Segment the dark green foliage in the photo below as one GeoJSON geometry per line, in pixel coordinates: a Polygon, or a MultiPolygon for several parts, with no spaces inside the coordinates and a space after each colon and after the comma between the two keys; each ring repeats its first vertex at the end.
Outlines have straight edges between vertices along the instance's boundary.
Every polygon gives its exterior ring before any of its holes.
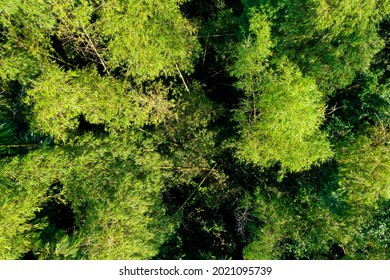
{"type": "Polygon", "coordinates": [[[39,148],[43,146],[47,146],[52,144],[52,140],[50,137],[44,136],[39,133],[35,133],[28,131],[22,132],[18,134],[14,124],[10,122],[5,123],[0,123],[0,157],[7,155],[14,155],[29,151],[29,150],[39,148]]]}
{"type": "Polygon", "coordinates": [[[290,175],[282,182],[271,185],[261,184],[255,193],[255,198],[247,196],[244,201],[249,207],[252,219],[247,228],[255,226],[252,230],[253,239],[244,250],[244,257],[250,259],[387,259],[388,251],[385,238],[387,230],[384,220],[387,214],[385,206],[387,200],[378,200],[375,208],[349,199],[350,195],[346,192],[344,186],[337,184],[343,174],[338,173],[337,163],[333,162],[326,165],[298,175],[290,175]],[[258,220],[257,225],[253,223],[258,220]]]}
{"type": "Polygon", "coordinates": [[[390,254],[389,250],[390,242],[389,238],[390,234],[390,214],[389,201],[384,200],[378,203],[378,208],[372,211],[372,215],[370,220],[367,220],[367,222],[362,229],[361,233],[357,236],[356,240],[359,245],[355,250],[349,253],[351,258],[362,259],[384,259],[388,260],[390,258],[390,254]]]}

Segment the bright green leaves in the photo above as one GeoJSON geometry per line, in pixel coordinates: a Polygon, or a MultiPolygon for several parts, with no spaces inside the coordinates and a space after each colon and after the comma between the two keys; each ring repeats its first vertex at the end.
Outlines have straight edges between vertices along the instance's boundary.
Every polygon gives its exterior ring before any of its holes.
{"type": "Polygon", "coordinates": [[[268,16],[272,15],[273,39],[275,43],[274,53],[278,56],[287,55],[290,60],[299,65],[304,74],[314,77],[320,89],[331,95],[336,89],[343,88],[352,82],[358,72],[367,71],[374,56],[383,46],[383,42],[378,33],[378,26],[382,19],[390,10],[390,3],[386,0],[364,1],[336,1],[314,0],[297,2],[289,0],[275,1],[261,0],[263,1],[244,1],[245,8],[250,11],[257,9],[265,11],[268,16]]]}
{"type": "MultiPolygon", "coordinates": [[[[317,89],[315,82],[311,79],[303,76],[299,70],[287,61],[281,61],[276,71],[264,73],[258,84],[249,84],[250,89],[247,93],[247,99],[243,101],[240,108],[235,114],[239,124],[241,140],[237,148],[237,156],[241,159],[263,167],[268,167],[272,164],[279,162],[282,168],[282,172],[289,171],[294,172],[309,169],[312,164],[323,162],[333,155],[325,135],[318,129],[322,122],[325,108],[322,95],[317,89]]],[[[243,89],[247,89],[245,84],[243,89]]]]}
{"type": "Polygon", "coordinates": [[[8,222],[0,230],[3,230],[0,240],[2,245],[0,251],[4,258],[18,258],[31,249],[38,258],[117,259],[148,259],[158,253],[158,249],[172,229],[169,220],[165,215],[164,207],[161,203],[161,191],[166,170],[170,169],[170,162],[162,158],[154,151],[153,142],[148,140],[139,132],[129,131],[126,136],[110,136],[103,139],[97,139],[91,135],[84,135],[70,145],[56,147],[51,150],[32,152],[22,159],[16,158],[3,167],[0,174],[2,194],[0,207],[2,216],[1,222],[8,222]],[[48,237],[43,236],[51,224],[38,223],[35,216],[45,210],[43,204],[54,197],[58,203],[71,205],[75,218],[74,231],[66,233],[58,228],[48,237]]]}
{"type": "Polygon", "coordinates": [[[289,55],[302,69],[306,73],[316,78],[321,89],[331,92],[335,89],[340,89],[351,83],[358,72],[367,70],[375,54],[383,47],[383,43],[377,32],[378,24],[390,9],[390,5],[387,0],[367,1],[331,1],[315,0],[299,3],[284,0],[284,5],[280,12],[280,16],[275,26],[281,31],[278,35],[279,41],[279,51],[289,55]]]}
{"type": "Polygon", "coordinates": [[[267,15],[262,11],[252,8],[248,14],[249,18],[249,38],[239,51],[237,61],[232,70],[232,74],[239,79],[235,86],[245,91],[245,97],[241,102],[240,108],[236,110],[235,117],[239,124],[238,126],[240,137],[236,155],[240,159],[257,165],[261,167],[268,167],[276,163],[281,163],[282,173],[288,171],[295,172],[309,169],[313,165],[324,161],[332,156],[330,145],[326,139],[326,135],[318,130],[324,118],[325,105],[323,94],[318,90],[314,79],[304,76],[298,68],[286,58],[274,59],[272,69],[269,63],[273,44],[271,40],[271,24],[267,15]]]}
{"type": "Polygon", "coordinates": [[[27,84],[28,80],[39,73],[41,65],[49,57],[50,43],[50,37],[53,33],[55,24],[55,19],[50,16],[50,4],[45,1],[14,1],[4,0],[0,2],[0,28],[1,32],[0,51],[0,78],[3,80],[17,80],[22,84],[27,84]]]}
{"type": "Polygon", "coordinates": [[[275,190],[273,194],[269,195],[257,193],[252,206],[254,209],[253,216],[259,220],[262,226],[256,230],[253,241],[244,249],[244,259],[322,259],[327,255],[330,248],[334,243],[342,240],[337,240],[338,235],[342,230],[335,217],[318,199],[315,194],[308,189],[304,190],[293,200],[282,195],[284,194],[275,190]]]}
{"type": "MultiPolygon", "coordinates": [[[[169,160],[165,160],[155,151],[161,143],[157,143],[158,133],[153,135],[156,129],[175,122],[179,110],[175,111],[175,80],[171,77],[191,73],[198,49],[196,29],[181,13],[179,6],[183,1],[39,1],[2,1],[0,7],[0,42],[1,92],[6,92],[7,101],[21,103],[18,113],[23,133],[30,130],[43,132],[53,137],[57,145],[50,150],[40,143],[33,143],[39,150],[23,149],[27,152],[23,157],[4,160],[0,168],[3,196],[0,206],[5,220],[10,227],[1,226],[2,234],[0,254],[6,258],[19,258],[31,250],[39,258],[130,259],[148,259],[156,254],[172,228],[161,201],[161,193],[167,179],[171,178],[173,167],[169,160]],[[57,227],[49,219],[44,223],[47,203],[54,201],[62,207],[71,207],[76,220],[72,232],[57,227]],[[15,174],[8,173],[11,168],[15,168],[15,174]],[[26,171],[32,174],[29,181],[26,171]]],[[[3,145],[12,145],[21,137],[1,125],[1,153],[6,152],[3,145]]],[[[202,134],[205,142],[212,138],[202,122],[202,134]]],[[[192,120],[183,118],[183,131],[192,120]]],[[[207,114],[205,109],[198,114],[207,114]]]]}
{"type": "Polygon", "coordinates": [[[106,62],[102,58],[104,46],[100,39],[98,30],[96,30],[96,24],[91,22],[94,14],[94,7],[87,1],[60,1],[54,1],[52,11],[53,17],[57,18],[58,22],[55,35],[58,40],[57,47],[60,53],[56,53],[58,60],[66,65],[70,65],[69,60],[71,61],[75,59],[79,61],[83,60],[94,63],[103,67],[106,73],[109,74],[109,71],[106,66],[106,62]]]}
{"type": "Polygon", "coordinates": [[[0,183],[0,188],[2,195],[0,199],[0,257],[2,260],[7,259],[16,259],[33,248],[34,244],[39,238],[38,229],[42,227],[42,224],[33,224],[29,222],[35,216],[35,212],[38,208],[45,192],[44,190],[36,191],[29,188],[20,187],[16,188],[10,186],[2,179],[0,183]]]}
{"type": "Polygon", "coordinates": [[[178,6],[182,1],[175,0],[163,1],[153,1],[149,0],[143,1],[130,0],[124,1],[113,0],[104,1],[98,10],[99,18],[97,22],[97,27],[102,37],[107,43],[107,51],[104,56],[108,62],[109,66],[114,69],[118,68],[127,76],[131,76],[139,80],[152,79],[159,76],[171,76],[177,74],[177,67],[186,72],[191,72],[192,68],[191,62],[196,52],[197,47],[197,43],[195,35],[195,29],[181,14],[178,6]]]}
{"type": "Polygon", "coordinates": [[[236,156],[243,161],[262,167],[268,167],[276,163],[280,164],[282,174],[307,170],[312,166],[322,163],[333,156],[327,135],[320,130],[325,117],[325,97],[334,95],[337,89],[342,89],[332,100],[331,120],[326,128],[334,134],[332,140],[336,147],[336,156],[330,182],[323,183],[327,167],[323,165],[303,173],[306,179],[293,183],[296,174],[288,174],[282,182],[285,186],[275,185],[261,190],[252,201],[253,214],[259,221],[251,243],[244,249],[244,257],[251,259],[265,258],[320,259],[335,257],[356,258],[386,258],[388,242],[386,238],[388,227],[383,217],[388,217],[388,210],[380,208],[389,201],[389,174],[388,99],[387,71],[383,70],[368,72],[374,56],[384,45],[378,33],[378,25],[390,8],[389,1],[245,1],[249,25],[246,31],[253,37],[253,15],[264,18],[258,21],[264,28],[258,28],[262,33],[257,35],[265,49],[253,51],[256,42],[253,38],[249,48],[241,48],[232,74],[239,79],[235,86],[245,93],[239,108],[235,110],[235,118],[238,123],[239,143],[235,142],[236,156]],[[252,70],[246,72],[245,64],[252,70]],[[319,176],[310,179],[315,172],[319,176]]]}
{"type": "Polygon", "coordinates": [[[47,200],[47,188],[56,175],[53,173],[37,173],[36,170],[42,167],[42,157],[37,156],[34,160],[29,159],[23,160],[16,157],[12,161],[5,164],[1,161],[0,178],[0,190],[2,194],[0,198],[0,259],[16,259],[34,248],[39,241],[39,231],[44,225],[44,221],[33,222],[32,220],[37,212],[41,209],[42,204],[47,200]]]}
{"type": "MultiPolygon", "coordinates": [[[[182,15],[179,9],[179,5],[182,1],[173,0],[161,2],[151,1],[126,1],[108,0],[96,5],[87,1],[53,1],[49,3],[45,1],[10,2],[4,3],[5,9],[1,10],[0,22],[3,35],[6,39],[6,43],[0,46],[3,54],[0,61],[3,71],[2,76],[14,79],[28,70],[33,74],[38,74],[43,61],[47,62],[49,57],[62,64],[74,67],[73,63],[81,63],[91,62],[102,67],[107,75],[114,71],[140,82],[154,79],[160,76],[173,76],[178,75],[178,69],[187,73],[192,72],[193,68],[192,64],[197,55],[198,46],[195,27],[186,19],[182,15]]],[[[19,78],[24,83],[28,82],[24,76],[19,78]]]]}
{"type": "Polygon", "coordinates": [[[268,58],[272,54],[271,49],[273,45],[271,38],[271,23],[268,19],[267,15],[256,10],[253,8],[249,14],[249,34],[238,50],[238,59],[232,70],[232,74],[236,77],[242,79],[238,84],[241,87],[248,91],[251,91],[250,84],[254,84],[256,82],[252,80],[247,81],[247,79],[256,79],[257,76],[259,79],[267,66],[268,58]]]}
{"type": "Polygon", "coordinates": [[[83,138],[78,144],[77,155],[70,163],[69,169],[62,181],[64,185],[64,195],[72,204],[82,226],[75,236],[80,241],[79,256],[83,258],[94,259],[147,259],[157,254],[159,245],[164,241],[171,228],[160,200],[160,193],[163,186],[163,176],[162,167],[170,167],[169,162],[163,160],[153,149],[152,143],[143,138],[141,134],[129,133],[129,136],[117,136],[98,141],[89,136],[83,138]]]}
{"type": "Polygon", "coordinates": [[[55,19],[50,16],[50,4],[43,0],[35,1],[12,1],[4,0],[0,2],[1,10],[0,23],[2,27],[2,34],[14,48],[21,49],[25,51],[36,58],[42,58],[42,48],[47,48],[50,44],[50,35],[52,34],[55,24],[55,19]]]}
{"type": "Polygon", "coordinates": [[[330,30],[329,35],[330,39],[337,38],[337,36],[343,33],[347,35],[357,34],[362,35],[368,30],[372,29],[383,17],[385,15],[390,12],[389,0],[361,1],[363,0],[357,1],[352,0],[342,1],[333,1],[317,0],[312,2],[315,13],[307,16],[311,17],[310,22],[312,22],[315,30],[320,31],[330,30]]]}
{"type": "Polygon", "coordinates": [[[241,258],[243,245],[245,259],[293,258],[300,259],[386,257],[388,249],[389,151],[388,120],[388,60],[386,44],[388,21],[381,22],[382,38],[378,34],[379,23],[390,11],[389,0],[315,0],[301,1],[281,0],[205,1],[167,0],[163,1],[109,0],[74,0],[0,1],[0,227],[0,258],[13,259],[34,256],[41,259],[111,259],[190,258],[241,258]],[[202,44],[202,58],[196,62],[201,49],[197,40],[202,44]],[[334,158],[330,143],[334,145],[337,154],[334,158]],[[184,14],[197,22],[196,27],[184,14]],[[381,48],[381,54],[372,59],[381,48]]]}
{"type": "Polygon", "coordinates": [[[378,200],[376,205],[357,205],[355,201],[347,201],[342,198],[343,186],[337,187],[337,165],[330,164],[325,167],[321,167],[320,173],[309,171],[278,184],[258,187],[252,197],[247,197],[244,201],[249,207],[251,220],[256,226],[252,228],[252,239],[244,250],[244,259],[381,259],[388,259],[388,238],[389,226],[388,222],[389,208],[389,201],[385,199],[378,200]],[[324,174],[331,177],[323,178],[324,174]],[[351,202],[355,204],[351,207],[351,202]]]}
{"type": "Polygon", "coordinates": [[[118,132],[131,126],[141,127],[147,124],[153,125],[163,122],[172,115],[170,108],[172,104],[166,99],[169,88],[157,83],[144,88],[133,89],[129,84],[110,77],[102,77],[94,70],[65,71],[51,67],[33,84],[33,88],[28,91],[27,103],[33,106],[33,118],[34,126],[59,140],[65,141],[70,133],[78,128],[80,115],[83,115],[88,123],[105,125],[106,130],[112,132],[118,132]]]}
{"type": "Polygon", "coordinates": [[[384,127],[373,128],[369,136],[363,135],[358,136],[357,139],[345,147],[341,147],[338,152],[337,157],[340,167],[340,184],[347,194],[350,203],[357,206],[362,205],[375,206],[380,199],[390,199],[390,146],[389,131],[384,127]]]}

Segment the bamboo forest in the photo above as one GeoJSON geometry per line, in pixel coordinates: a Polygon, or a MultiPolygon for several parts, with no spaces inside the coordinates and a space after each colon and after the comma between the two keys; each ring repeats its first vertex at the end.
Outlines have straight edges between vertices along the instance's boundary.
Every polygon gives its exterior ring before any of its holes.
{"type": "Polygon", "coordinates": [[[390,253],[390,0],[24,0],[0,0],[0,259],[7,260],[180,260],[357,260],[389,260],[390,253]]]}

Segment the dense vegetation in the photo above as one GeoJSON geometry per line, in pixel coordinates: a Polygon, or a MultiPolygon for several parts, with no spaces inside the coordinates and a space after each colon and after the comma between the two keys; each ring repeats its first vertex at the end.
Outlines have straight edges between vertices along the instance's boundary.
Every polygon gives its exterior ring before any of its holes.
{"type": "Polygon", "coordinates": [[[390,0],[277,0],[68,0],[0,0],[0,259],[390,259],[390,0]]]}

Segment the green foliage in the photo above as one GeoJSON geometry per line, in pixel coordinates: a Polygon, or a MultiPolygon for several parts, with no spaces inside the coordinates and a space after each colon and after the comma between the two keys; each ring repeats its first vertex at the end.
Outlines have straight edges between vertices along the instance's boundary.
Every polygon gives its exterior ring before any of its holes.
{"type": "Polygon", "coordinates": [[[99,34],[96,29],[96,24],[91,22],[94,15],[94,8],[89,1],[52,1],[52,16],[57,19],[58,23],[56,27],[56,31],[55,35],[59,42],[56,43],[60,46],[56,47],[61,53],[61,47],[65,53],[60,54],[57,51],[56,56],[58,60],[68,66],[71,66],[70,61],[75,60],[77,57],[80,62],[84,60],[103,66],[105,71],[107,72],[106,63],[102,58],[104,45],[99,38],[99,34]]]}
{"type": "Polygon", "coordinates": [[[271,27],[268,17],[263,11],[251,7],[247,13],[249,19],[248,38],[238,53],[238,59],[233,68],[232,75],[238,78],[237,87],[245,92],[245,98],[236,112],[235,117],[239,124],[240,142],[237,148],[237,157],[242,160],[253,163],[262,167],[268,167],[273,164],[279,162],[282,168],[282,173],[289,171],[299,171],[307,169],[313,164],[322,162],[333,155],[325,134],[319,131],[325,110],[323,95],[317,88],[314,79],[304,76],[298,68],[286,58],[273,61],[274,67],[269,66],[269,58],[272,54],[271,27]]]}
{"type": "Polygon", "coordinates": [[[348,235],[343,236],[343,230],[342,225],[337,221],[337,217],[323,204],[320,198],[309,186],[306,186],[292,199],[279,191],[271,191],[271,195],[262,194],[260,191],[255,196],[253,208],[255,208],[254,217],[260,220],[261,224],[260,228],[256,229],[254,239],[244,250],[244,259],[323,259],[328,253],[332,245],[339,242],[347,241],[348,235]]]}
{"type": "Polygon", "coordinates": [[[15,259],[19,258],[25,253],[33,249],[35,244],[39,241],[39,229],[45,226],[42,221],[35,223],[32,222],[36,212],[40,210],[42,205],[47,199],[47,187],[56,175],[53,173],[37,173],[36,168],[43,164],[42,159],[38,157],[34,159],[23,159],[16,157],[10,162],[0,161],[0,187],[2,195],[0,199],[0,259],[15,259]]]}
{"type": "Polygon", "coordinates": [[[345,190],[344,186],[339,184],[341,174],[338,169],[338,165],[335,161],[300,174],[290,174],[281,182],[272,184],[269,179],[262,183],[254,182],[259,185],[252,196],[248,194],[241,202],[248,207],[250,219],[247,228],[252,235],[250,240],[244,251],[244,257],[249,259],[385,259],[388,252],[386,234],[387,230],[386,219],[388,213],[387,200],[382,199],[377,201],[376,205],[357,204],[349,199],[349,195],[345,190]]]}
{"type": "Polygon", "coordinates": [[[348,251],[348,257],[350,258],[357,259],[388,260],[390,256],[389,251],[390,239],[389,241],[390,231],[390,221],[389,217],[390,213],[389,204],[389,200],[383,200],[378,203],[378,206],[366,220],[366,223],[362,227],[359,233],[355,238],[356,242],[359,245],[348,251]]]}
{"type": "Polygon", "coordinates": [[[98,31],[107,43],[107,53],[103,56],[108,60],[108,64],[112,69],[119,68],[127,76],[131,76],[140,80],[151,79],[161,75],[166,76],[171,76],[177,74],[177,67],[186,72],[192,72],[192,60],[197,50],[196,29],[180,14],[179,5],[185,1],[181,0],[157,1],[148,0],[140,2],[132,0],[123,1],[113,0],[103,1],[98,10],[99,19],[96,24],[98,31]]]}
{"type": "Polygon", "coordinates": [[[88,70],[66,71],[52,67],[44,72],[42,76],[33,83],[33,87],[27,93],[26,103],[33,106],[32,113],[33,127],[49,134],[59,141],[66,141],[70,133],[75,131],[79,124],[79,119],[82,114],[89,123],[105,125],[105,129],[110,132],[119,132],[132,126],[139,127],[158,124],[173,116],[170,110],[172,104],[166,99],[169,89],[158,83],[142,88],[135,89],[129,84],[110,77],[101,77],[94,69],[88,70]]]}
{"type": "Polygon", "coordinates": [[[277,162],[281,164],[282,172],[290,171],[294,172],[309,169],[311,165],[321,163],[332,156],[330,145],[326,139],[326,135],[319,130],[324,114],[324,105],[322,95],[318,90],[315,83],[312,79],[303,76],[300,71],[289,62],[285,60],[278,63],[276,72],[271,70],[261,76],[261,80],[257,83],[250,80],[241,86],[246,90],[248,96],[241,104],[241,108],[237,110],[236,115],[239,125],[241,139],[237,147],[237,157],[262,167],[267,167],[277,162]]]}
{"type": "Polygon", "coordinates": [[[277,44],[274,51],[278,56],[286,55],[293,61],[300,66],[303,72],[315,78],[319,85],[321,90],[331,93],[336,89],[342,88],[351,83],[358,72],[367,71],[374,56],[383,46],[383,42],[378,33],[378,26],[382,19],[390,10],[390,6],[388,0],[368,1],[335,1],[315,0],[300,2],[287,0],[279,1],[265,1],[244,1],[247,8],[257,7],[275,12],[273,21],[274,29],[274,39],[277,44]]]}
{"type": "Polygon", "coordinates": [[[45,136],[38,133],[33,133],[29,131],[17,134],[15,124],[8,122],[9,123],[3,122],[5,123],[0,123],[0,156],[9,155],[13,155],[17,154],[36,148],[38,148],[44,145],[51,145],[51,138],[45,136]]]}
{"type": "Polygon", "coordinates": [[[236,33],[239,28],[238,18],[234,13],[232,9],[222,6],[208,21],[203,24],[202,29],[199,30],[199,39],[204,45],[202,64],[203,70],[209,70],[211,77],[223,69],[227,72],[226,66],[234,64],[238,45],[236,33]],[[206,69],[205,66],[208,59],[212,59],[216,61],[210,64],[206,69]]]}
{"type": "Polygon", "coordinates": [[[351,87],[355,87],[349,91],[343,92],[343,97],[342,104],[343,108],[342,113],[342,118],[347,121],[353,126],[360,126],[364,127],[368,122],[374,123],[377,125],[390,125],[390,83],[386,81],[382,82],[383,75],[370,72],[368,72],[357,80],[351,87]]]}
{"type": "Polygon", "coordinates": [[[380,199],[390,199],[390,161],[389,138],[389,133],[388,128],[384,127],[371,128],[369,135],[359,135],[356,140],[340,147],[337,154],[337,159],[340,166],[340,183],[347,193],[350,203],[359,205],[360,204],[371,206],[375,206],[380,199]]]}
{"type": "Polygon", "coordinates": [[[153,150],[152,143],[136,133],[129,133],[128,136],[114,136],[100,140],[88,135],[80,138],[69,146],[57,147],[47,152],[39,151],[30,153],[23,159],[14,159],[2,169],[2,178],[13,180],[12,187],[3,184],[4,194],[2,204],[5,221],[11,222],[10,215],[16,216],[13,220],[15,224],[8,228],[2,227],[5,232],[2,236],[9,245],[4,246],[4,254],[9,254],[11,246],[21,246],[15,252],[15,257],[31,249],[41,258],[123,259],[147,259],[158,253],[158,248],[172,228],[164,213],[164,208],[160,202],[160,194],[163,176],[162,167],[169,167],[170,163],[162,159],[153,150]],[[33,237],[24,240],[25,245],[19,244],[24,235],[28,236],[29,232],[38,227],[39,223],[28,224],[45,201],[47,191],[55,182],[60,182],[62,187],[59,193],[53,194],[58,200],[70,203],[76,218],[76,230],[67,237],[59,231],[48,243],[34,242],[30,239],[39,237],[39,231],[35,229],[33,237]],[[12,197],[22,190],[24,194],[16,197],[12,197]],[[16,203],[15,198],[25,202],[16,203]],[[15,238],[15,243],[10,239],[15,238]]]}
{"type": "Polygon", "coordinates": [[[37,190],[32,190],[24,188],[20,185],[15,188],[14,185],[9,184],[9,185],[2,180],[0,188],[2,193],[0,201],[0,259],[17,259],[34,247],[33,244],[39,240],[39,235],[38,231],[44,224],[31,224],[29,221],[34,217],[35,211],[39,209],[39,204],[42,199],[44,192],[37,190]]]}
{"type": "Polygon", "coordinates": [[[244,250],[244,258],[249,259],[376,259],[388,259],[388,253],[388,200],[380,200],[374,208],[360,205],[351,211],[348,207],[340,211],[335,212],[332,205],[326,202],[328,196],[340,191],[342,186],[333,191],[327,190],[325,183],[306,178],[295,181],[296,185],[289,182],[288,188],[295,187],[298,191],[293,194],[291,190],[283,191],[277,189],[281,186],[275,186],[258,189],[253,198],[245,199],[252,204],[251,223],[250,227],[252,238],[244,250]],[[257,226],[252,225],[256,221],[257,226]]]}
{"type": "Polygon", "coordinates": [[[268,64],[268,57],[272,54],[271,49],[273,45],[271,38],[271,28],[272,24],[265,13],[252,8],[248,14],[249,20],[249,32],[248,36],[241,45],[238,50],[238,59],[233,68],[232,75],[242,80],[238,84],[239,87],[244,89],[248,92],[251,92],[257,89],[251,88],[258,83],[268,64]]]}
{"type": "Polygon", "coordinates": [[[17,80],[22,84],[28,84],[28,79],[38,74],[43,63],[48,58],[50,47],[50,37],[53,32],[55,24],[55,19],[51,17],[50,10],[50,4],[46,1],[16,1],[2,0],[0,4],[0,27],[2,40],[0,42],[0,78],[4,80],[17,80]]]}
{"type": "Polygon", "coordinates": [[[195,83],[190,86],[190,93],[184,92],[183,88],[176,89],[176,98],[174,112],[177,117],[169,120],[161,125],[158,130],[159,137],[157,141],[165,143],[161,146],[162,152],[167,154],[172,161],[178,177],[174,184],[186,183],[190,183],[193,178],[204,175],[205,171],[209,171],[214,163],[211,159],[216,153],[216,148],[215,144],[216,133],[209,129],[210,123],[217,117],[221,110],[205,96],[203,86],[197,83],[195,83]]]}
{"type": "Polygon", "coordinates": [[[164,216],[164,208],[159,201],[163,175],[161,168],[169,166],[169,162],[164,161],[155,153],[149,143],[139,135],[132,133],[125,137],[110,137],[101,141],[86,136],[78,144],[79,155],[73,159],[71,165],[62,181],[64,185],[63,195],[71,202],[80,224],[80,230],[75,236],[81,240],[79,253],[82,258],[95,259],[145,259],[157,254],[159,245],[164,241],[171,228],[169,222],[164,216]]]}
{"type": "Polygon", "coordinates": [[[0,0],[0,259],[21,259],[33,257],[39,259],[235,259],[389,259],[390,152],[389,147],[389,26],[390,0],[312,0],[304,1],[278,0],[207,1],[203,0],[80,0],[74,1],[50,0],[0,0]]]}
{"type": "Polygon", "coordinates": [[[167,2],[143,1],[144,2],[110,0],[93,3],[89,1],[45,1],[3,1],[0,5],[5,7],[1,12],[0,22],[3,35],[6,39],[5,43],[0,45],[2,55],[0,59],[1,72],[2,78],[19,79],[24,85],[32,75],[38,74],[41,69],[42,61],[48,62],[52,58],[64,65],[71,66],[75,58],[80,60],[89,61],[104,68],[105,72],[109,74],[115,70],[138,81],[144,81],[161,76],[176,76],[180,70],[188,73],[193,71],[192,61],[197,55],[198,46],[195,27],[180,14],[179,6],[183,1],[172,0],[167,2]],[[54,37],[59,42],[52,42],[54,37]]]}
{"type": "Polygon", "coordinates": [[[295,1],[284,1],[283,12],[283,21],[277,26],[281,32],[279,36],[281,51],[286,53],[300,65],[304,72],[316,78],[321,88],[329,91],[344,87],[351,83],[358,71],[367,71],[374,56],[383,46],[383,42],[378,34],[378,25],[381,20],[390,10],[389,1],[330,1],[316,0],[299,3],[295,1]]]}

